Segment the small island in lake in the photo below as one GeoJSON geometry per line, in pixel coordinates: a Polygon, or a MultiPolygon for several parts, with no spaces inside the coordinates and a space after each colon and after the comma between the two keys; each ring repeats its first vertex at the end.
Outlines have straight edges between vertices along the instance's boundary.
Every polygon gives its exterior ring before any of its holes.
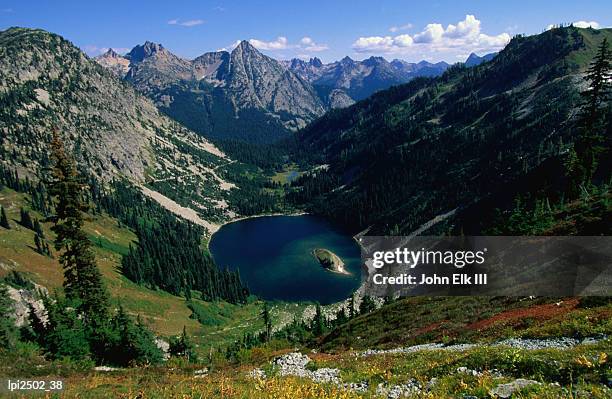
{"type": "Polygon", "coordinates": [[[345,274],[349,275],[350,273],[345,269],[344,264],[341,258],[332,252],[326,249],[321,248],[317,248],[312,251],[312,253],[318,261],[325,269],[336,273],[345,274]]]}

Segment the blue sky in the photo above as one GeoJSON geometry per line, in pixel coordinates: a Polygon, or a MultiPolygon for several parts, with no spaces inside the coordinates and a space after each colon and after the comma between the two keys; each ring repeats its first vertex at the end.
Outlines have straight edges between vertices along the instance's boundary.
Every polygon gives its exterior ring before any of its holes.
{"type": "Polygon", "coordinates": [[[193,58],[205,52],[231,48],[237,40],[248,39],[265,53],[280,59],[318,57],[327,62],[339,59],[347,55],[359,60],[374,55],[416,61],[422,60],[455,62],[463,59],[471,52],[483,53],[500,49],[512,35],[519,33],[532,34],[541,32],[551,24],[581,21],[603,27],[612,26],[612,1],[561,1],[515,0],[502,2],[481,0],[463,1],[336,0],[318,1],[278,0],[256,1],[237,0],[199,1],[24,1],[0,0],[0,29],[16,26],[41,28],[64,36],[93,56],[110,47],[123,51],[147,40],[161,43],[172,52],[186,58],[193,58]]]}

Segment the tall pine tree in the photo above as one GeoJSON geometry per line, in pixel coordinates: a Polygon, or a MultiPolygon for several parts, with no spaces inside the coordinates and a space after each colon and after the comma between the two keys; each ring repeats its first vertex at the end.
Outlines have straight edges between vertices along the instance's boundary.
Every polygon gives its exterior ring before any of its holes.
{"type": "Polygon", "coordinates": [[[319,303],[316,303],[315,308],[315,315],[313,321],[313,334],[316,336],[320,336],[324,333],[326,328],[325,323],[325,318],[322,312],[322,311],[321,307],[319,303]]]}
{"type": "Polygon", "coordinates": [[[600,145],[602,141],[602,133],[605,128],[604,123],[605,105],[609,98],[612,75],[612,66],[611,53],[608,42],[605,37],[598,49],[597,53],[584,78],[588,88],[581,93],[584,99],[579,118],[579,130],[580,134],[574,146],[574,152],[569,156],[568,166],[570,178],[570,186],[569,190],[570,195],[575,197],[578,193],[578,186],[590,184],[597,167],[597,160],[598,154],[601,150],[600,145]]]}
{"type": "Polygon", "coordinates": [[[260,315],[261,315],[264,323],[265,331],[265,341],[267,342],[271,339],[272,327],[272,323],[270,311],[269,306],[267,302],[264,302],[263,309],[260,315]]]}
{"type": "Polygon", "coordinates": [[[63,251],[59,258],[64,270],[64,289],[67,299],[76,300],[86,322],[90,322],[106,320],[108,316],[109,299],[96,263],[89,239],[83,229],[84,222],[83,213],[88,209],[82,198],[83,190],[83,185],[80,180],[73,159],[66,152],[58,134],[54,133],[51,145],[52,157],[54,163],[49,184],[49,192],[54,197],[55,213],[52,217],[54,224],[52,230],[56,233],[55,248],[59,251],[63,251]]]}
{"type": "Polygon", "coordinates": [[[16,341],[16,333],[14,317],[15,312],[13,300],[9,294],[8,289],[4,283],[0,282],[0,348],[7,349],[12,348],[16,341]]]}
{"type": "Polygon", "coordinates": [[[2,207],[0,207],[0,226],[1,226],[6,229],[10,229],[10,225],[4,208],[2,207]]]}

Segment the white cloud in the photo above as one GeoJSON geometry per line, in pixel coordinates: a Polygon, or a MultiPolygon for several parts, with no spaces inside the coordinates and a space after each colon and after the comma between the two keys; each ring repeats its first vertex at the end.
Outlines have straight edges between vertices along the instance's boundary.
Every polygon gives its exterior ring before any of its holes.
{"type": "Polygon", "coordinates": [[[191,27],[203,24],[205,22],[201,19],[195,19],[184,21],[179,20],[181,19],[172,19],[168,21],[167,20],[167,24],[172,25],[177,25],[187,27],[191,27]]]}
{"type": "Polygon", "coordinates": [[[393,38],[390,36],[381,37],[379,36],[372,36],[370,37],[361,37],[353,43],[353,49],[358,52],[364,52],[364,53],[380,51],[381,52],[392,52],[393,48],[393,38]]]}
{"type": "Polygon", "coordinates": [[[407,24],[399,26],[393,26],[389,28],[389,31],[393,33],[401,31],[403,31],[411,29],[414,26],[410,23],[407,24]]]}
{"type": "Polygon", "coordinates": [[[414,42],[414,39],[409,35],[407,34],[403,34],[405,35],[400,35],[395,37],[393,40],[394,44],[398,47],[402,48],[403,47],[407,47],[411,46],[414,42]]]}
{"type": "MultiPolygon", "coordinates": [[[[576,21],[571,24],[575,27],[582,28],[588,28],[590,27],[594,29],[599,29],[603,28],[598,22],[594,21],[589,21],[579,20],[581,21],[576,21]]],[[[551,24],[547,26],[546,30],[548,30],[561,26],[556,24],[555,24],[551,24]]]]}
{"type": "Polygon", "coordinates": [[[200,19],[193,19],[195,20],[191,20],[185,21],[180,23],[181,26],[190,27],[200,25],[204,23],[204,21],[200,19]]]}
{"type": "Polygon", "coordinates": [[[301,44],[306,46],[315,44],[314,43],[314,41],[309,37],[303,37],[300,41],[301,44]]]}
{"type": "Polygon", "coordinates": [[[493,49],[497,48],[498,49],[504,47],[511,39],[510,35],[506,33],[503,33],[495,36],[491,36],[484,34],[479,34],[478,38],[478,42],[479,46],[487,49],[493,49]]]}
{"type": "Polygon", "coordinates": [[[510,35],[506,32],[495,35],[490,35],[482,32],[481,23],[474,15],[466,15],[465,19],[455,24],[450,24],[445,27],[440,23],[430,23],[420,32],[413,35],[405,34],[394,36],[380,36],[360,37],[353,44],[353,49],[359,53],[373,53],[415,55],[431,55],[439,58],[444,54],[451,57],[472,52],[489,52],[498,50],[506,45],[510,40],[510,35]]]}
{"type": "Polygon", "coordinates": [[[434,23],[432,24],[428,24],[423,32],[414,35],[414,43],[432,43],[438,41],[440,41],[444,33],[444,29],[441,24],[434,23]]]}
{"type": "Polygon", "coordinates": [[[256,39],[250,39],[249,41],[252,45],[258,49],[263,50],[281,50],[289,48],[289,46],[287,38],[283,36],[279,36],[276,40],[270,41],[264,41],[256,39]]]}
{"type": "Polygon", "coordinates": [[[591,27],[594,29],[599,29],[602,27],[601,26],[598,22],[594,21],[585,21],[581,20],[573,23],[574,26],[580,28],[587,28],[591,27]]]}
{"type": "Polygon", "coordinates": [[[353,48],[358,52],[362,52],[366,53],[373,52],[377,52],[392,53],[399,49],[409,47],[413,45],[414,41],[410,35],[405,34],[394,37],[388,36],[382,37],[378,36],[370,37],[360,38],[353,44],[353,48]]]}
{"type": "Polygon", "coordinates": [[[447,37],[451,38],[472,37],[480,33],[480,21],[476,19],[474,15],[466,15],[465,21],[460,21],[457,25],[449,24],[444,34],[447,37]]]}
{"type": "Polygon", "coordinates": [[[300,47],[307,51],[314,52],[318,52],[327,50],[330,48],[325,44],[317,44],[314,40],[307,36],[303,37],[300,41],[300,47]]]}
{"type": "MultiPolygon", "coordinates": [[[[279,36],[274,40],[268,41],[257,39],[250,39],[249,43],[260,50],[269,51],[293,50],[303,55],[307,52],[321,52],[329,49],[328,45],[315,42],[311,37],[307,36],[302,37],[298,43],[290,43],[288,39],[284,36],[279,36]]],[[[230,51],[236,47],[240,42],[240,40],[236,40],[235,42],[223,48],[219,49],[219,51],[230,51]]],[[[280,53],[275,53],[276,58],[280,56],[280,53]]]]}

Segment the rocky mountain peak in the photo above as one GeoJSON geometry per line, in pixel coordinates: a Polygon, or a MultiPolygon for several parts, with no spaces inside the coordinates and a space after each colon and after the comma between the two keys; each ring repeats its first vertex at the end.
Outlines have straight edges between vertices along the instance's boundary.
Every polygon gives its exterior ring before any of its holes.
{"type": "Polygon", "coordinates": [[[103,55],[102,53],[102,57],[113,58],[119,58],[120,56],[119,54],[115,52],[112,48],[109,48],[103,55]]]}
{"type": "Polygon", "coordinates": [[[137,45],[127,54],[127,58],[129,58],[132,63],[137,63],[142,61],[147,58],[151,57],[157,54],[166,52],[165,48],[160,44],[147,41],[142,45],[137,45]]]}
{"type": "Polygon", "coordinates": [[[108,69],[117,76],[121,78],[125,76],[129,69],[129,60],[116,52],[110,47],[106,52],[94,58],[95,61],[108,69]]]}
{"type": "Polygon", "coordinates": [[[383,57],[379,57],[373,56],[369,58],[362,61],[363,64],[369,66],[374,66],[382,64],[386,64],[387,62],[383,57]]]}
{"type": "Polygon", "coordinates": [[[430,66],[433,64],[425,60],[421,60],[423,61],[418,62],[416,65],[420,67],[423,67],[430,66]]]}
{"type": "Polygon", "coordinates": [[[490,61],[492,59],[498,54],[496,53],[491,53],[480,56],[473,52],[468,56],[468,57],[465,62],[465,65],[469,67],[478,65],[484,62],[490,61]]]}
{"type": "Polygon", "coordinates": [[[254,52],[259,53],[259,51],[247,40],[242,40],[236,47],[232,52],[254,52]]]}
{"type": "Polygon", "coordinates": [[[279,63],[271,58],[266,56],[254,47],[250,42],[246,40],[242,40],[233,50],[230,54],[231,59],[233,64],[258,64],[262,63],[269,64],[273,63],[274,64],[279,63]]]}
{"type": "Polygon", "coordinates": [[[292,69],[298,68],[302,68],[306,66],[306,62],[303,60],[298,58],[294,58],[289,61],[288,62],[289,68],[292,69]]]}
{"type": "Polygon", "coordinates": [[[348,56],[346,56],[340,60],[340,64],[345,65],[353,65],[355,62],[348,56]]]}
{"type": "Polygon", "coordinates": [[[298,58],[294,58],[289,61],[282,61],[287,65],[288,65],[290,69],[303,68],[311,67],[316,68],[322,68],[324,65],[322,61],[318,57],[314,57],[309,59],[308,61],[298,58]]]}
{"type": "Polygon", "coordinates": [[[322,61],[317,57],[313,57],[315,58],[310,58],[309,63],[311,65],[318,68],[322,67],[323,65],[322,61]]]}
{"type": "Polygon", "coordinates": [[[414,70],[415,66],[415,64],[414,63],[410,63],[406,61],[398,59],[395,59],[390,62],[391,66],[398,70],[406,72],[410,72],[414,70]]]}

